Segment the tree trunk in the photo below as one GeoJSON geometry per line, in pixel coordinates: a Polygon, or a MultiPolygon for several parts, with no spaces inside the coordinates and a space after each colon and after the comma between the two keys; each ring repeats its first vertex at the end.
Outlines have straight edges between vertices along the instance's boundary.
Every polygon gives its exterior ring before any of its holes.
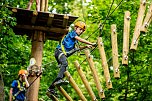
{"type": "Polygon", "coordinates": [[[0,71],[0,101],[4,101],[4,93],[5,95],[4,90],[4,84],[2,74],[0,71]]]}

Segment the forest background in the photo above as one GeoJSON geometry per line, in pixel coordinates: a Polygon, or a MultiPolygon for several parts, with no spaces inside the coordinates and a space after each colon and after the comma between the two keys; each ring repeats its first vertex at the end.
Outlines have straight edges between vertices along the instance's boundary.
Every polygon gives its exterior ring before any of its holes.
{"type": "MultiPolygon", "coordinates": [[[[114,101],[123,100],[131,101],[135,100],[142,101],[152,101],[152,82],[151,78],[152,64],[152,29],[150,25],[147,33],[141,33],[141,34],[137,50],[136,52],[129,51],[129,66],[122,66],[121,63],[122,59],[123,39],[124,13],[126,11],[131,11],[130,44],[131,42],[135,26],[139,8],[140,0],[49,0],[49,12],[57,13],[62,14],[69,14],[75,16],[79,16],[78,20],[84,21],[87,25],[87,29],[81,37],[86,39],[92,42],[97,42],[98,35],[101,35],[103,39],[104,45],[109,67],[111,78],[113,85],[113,89],[109,90],[106,88],[103,70],[101,64],[98,48],[93,51],[92,53],[96,68],[100,77],[100,81],[104,90],[107,101],[114,101]],[[113,77],[112,58],[111,34],[110,29],[112,24],[116,24],[117,28],[118,38],[118,45],[120,69],[120,79],[116,79],[113,77]],[[104,22],[105,20],[104,27],[101,33],[98,27],[100,23],[104,22]],[[108,13],[109,17],[107,18],[108,13]]],[[[17,78],[19,69],[25,69],[29,66],[29,62],[31,54],[31,40],[27,40],[27,36],[23,36],[17,35],[16,36],[11,27],[16,25],[16,19],[10,15],[13,13],[5,7],[8,6],[22,8],[26,9],[29,0],[1,0],[0,3],[1,7],[0,14],[0,82],[0,87],[4,87],[5,96],[5,100],[8,101],[10,87],[13,80],[17,78]]],[[[45,95],[46,91],[50,84],[56,76],[58,71],[56,62],[54,56],[54,51],[58,43],[57,41],[47,40],[44,45],[43,57],[42,64],[44,71],[41,78],[39,92],[39,99],[44,99],[42,100],[47,101],[51,100],[45,95]]],[[[81,80],[73,63],[76,59],[82,64],[82,68],[97,98],[99,99],[98,93],[94,82],[92,74],[87,61],[84,61],[85,58],[84,51],[81,51],[68,58],[69,64],[69,68],[68,70],[80,88],[87,99],[91,100],[81,80]]],[[[79,98],[70,84],[64,88],[68,93],[75,101],[79,101],[79,98]]],[[[59,94],[59,100],[63,101],[66,99],[59,94]]],[[[36,3],[34,2],[31,9],[34,10],[36,9],[36,3]]],[[[151,0],[147,0],[147,9],[148,10],[151,0]]],[[[3,91],[0,91],[2,94],[3,91]]],[[[1,98],[3,95],[0,96],[1,98]]]]}

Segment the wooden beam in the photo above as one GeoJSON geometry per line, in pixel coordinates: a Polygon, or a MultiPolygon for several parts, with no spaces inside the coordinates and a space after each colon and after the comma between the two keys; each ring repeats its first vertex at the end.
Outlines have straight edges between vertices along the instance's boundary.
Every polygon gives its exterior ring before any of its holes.
{"type": "Polygon", "coordinates": [[[129,42],[130,28],[130,18],[131,20],[130,16],[130,12],[128,11],[125,12],[124,21],[124,27],[123,40],[123,49],[122,62],[123,65],[128,65],[128,60],[129,46],[129,42]]]}
{"type": "Polygon", "coordinates": [[[33,11],[33,15],[31,21],[32,24],[35,24],[38,13],[37,11],[33,11]]]}
{"type": "Polygon", "coordinates": [[[151,22],[152,18],[152,1],[151,4],[149,8],[145,18],[142,26],[141,29],[142,32],[147,32],[147,30],[151,22]]]}
{"type": "Polygon", "coordinates": [[[137,48],[138,43],[140,35],[140,31],[142,24],[145,11],[146,7],[146,0],[140,0],[140,7],[138,13],[138,15],[135,28],[133,36],[131,45],[130,49],[132,50],[136,50],[137,48]]]}
{"type": "Polygon", "coordinates": [[[79,96],[82,101],[87,101],[87,100],[78,86],[68,71],[67,71],[64,73],[67,78],[69,81],[71,85],[72,85],[76,92],[79,96]]]}
{"type": "Polygon", "coordinates": [[[66,14],[65,13],[63,20],[63,26],[62,24],[63,28],[66,28],[67,24],[68,26],[68,22],[69,16],[66,14]]]}
{"type": "Polygon", "coordinates": [[[113,63],[113,67],[114,71],[113,69],[114,73],[114,77],[116,78],[120,78],[119,67],[118,54],[118,49],[117,36],[116,25],[114,24],[112,25],[111,26],[111,35],[112,49],[112,57],[113,63]]]}
{"type": "Polygon", "coordinates": [[[97,101],[96,96],[95,97],[93,90],[92,92],[92,88],[91,88],[87,79],[84,73],[81,68],[79,63],[77,62],[79,61],[75,61],[74,63],[77,70],[81,78],[81,79],[83,82],[92,100],[93,101],[97,101]]]}
{"type": "Polygon", "coordinates": [[[102,62],[102,66],[104,71],[105,81],[106,79],[106,85],[108,89],[112,89],[112,82],[110,76],[109,70],[107,62],[106,55],[104,50],[104,46],[102,40],[102,39],[100,36],[98,39],[98,45],[100,56],[102,62]]]}
{"type": "Polygon", "coordinates": [[[98,90],[98,94],[100,98],[104,99],[105,98],[104,91],[101,86],[98,74],[95,68],[93,60],[91,56],[90,55],[90,51],[89,50],[85,50],[85,54],[87,58],[91,71],[93,75],[94,81],[98,90]]]}
{"type": "Polygon", "coordinates": [[[68,33],[68,29],[57,28],[53,28],[40,26],[24,25],[16,25],[15,28],[21,29],[34,30],[44,31],[48,32],[52,33],[50,32],[59,33],[68,33]]]}
{"type": "Polygon", "coordinates": [[[56,86],[58,89],[66,99],[68,101],[73,101],[73,100],[67,93],[61,86],[56,86]]]}
{"type": "Polygon", "coordinates": [[[49,17],[47,23],[48,26],[51,26],[54,18],[54,14],[49,14],[49,17]]]}

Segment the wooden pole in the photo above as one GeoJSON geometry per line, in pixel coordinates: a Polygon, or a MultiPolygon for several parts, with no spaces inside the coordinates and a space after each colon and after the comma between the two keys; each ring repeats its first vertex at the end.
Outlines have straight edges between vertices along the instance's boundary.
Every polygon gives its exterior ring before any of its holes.
{"type": "Polygon", "coordinates": [[[116,78],[120,78],[119,67],[118,54],[118,47],[117,38],[116,25],[114,24],[112,25],[111,26],[111,34],[112,48],[112,58],[113,62],[114,74],[115,79],[116,78]]]}
{"type": "Polygon", "coordinates": [[[96,96],[95,96],[93,91],[92,90],[92,89],[89,84],[89,83],[86,78],[86,77],[81,68],[79,63],[77,62],[79,61],[75,61],[74,63],[79,74],[88,92],[92,100],[93,101],[97,101],[96,96]]]}
{"type": "MultiPolygon", "coordinates": [[[[42,62],[42,55],[43,49],[44,35],[42,32],[36,31],[35,32],[32,38],[32,51],[31,49],[32,53],[32,57],[35,58],[36,62],[36,65],[40,68],[38,68],[41,72],[41,67],[40,69],[42,62]]],[[[39,76],[36,80],[36,75],[32,76],[29,76],[28,80],[30,84],[31,83],[34,81],[34,82],[28,90],[27,93],[27,101],[38,101],[38,94],[39,88],[40,78],[39,76]]]]}
{"type": "Polygon", "coordinates": [[[152,18],[152,1],[151,4],[145,18],[142,26],[141,29],[142,32],[147,32],[147,30],[151,22],[152,18]]]}
{"type": "Polygon", "coordinates": [[[87,100],[84,96],[82,92],[75,82],[72,77],[68,71],[67,71],[64,73],[65,75],[68,79],[71,85],[72,85],[76,92],[79,96],[82,101],[87,101],[87,100]]]}
{"type": "Polygon", "coordinates": [[[66,99],[68,101],[73,101],[73,100],[67,93],[61,86],[57,86],[58,89],[66,99]]]}
{"type": "Polygon", "coordinates": [[[87,58],[89,65],[93,75],[94,81],[98,90],[98,94],[100,98],[104,99],[105,98],[104,91],[101,86],[99,78],[100,77],[96,74],[98,74],[96,70],[95,69],[93,60],[91,56],[90,57],[90,53],[89,50],[85,50],[85,54],[87,58]]]}
{"type": "Polygon", "coordinates": [[[55,95],[54,97],[53,93],[50,97],[52,100],[53,101],[59,101],[55,95]]]}
{"type": "Polygon", "coordinates": [[[40,3],[41,7],[40,5],[40,11],[43,11],[44,13],[45,9],[45,0],[39,0],[42,1],[40,3]]]}
{"type": "Polygon", "coordinates": [[[48,10],[48,0],[45,0],[45,12],[49,11],[48,10]]]}
{"type": "Polygon", "coordinates": [[[138,43],[140,34],[140,30],[142,25],[144,15],[146,7],[146,0],[140,0],[140,8],[139,8],[137,20],[134,32],[131,45],[130,49],[132,50],[136,50],[137,48],[138,43]]]}
{"type": "Polygon", "coordinates": [[[112,89],[112,84],[111,80],[108,66],[106,56],[104,49],[104,45],[103,44],[102,39],[100,36],[98,39],[98,45],[100,56],[102,62],[102,66],[104,71],[104,75],[106,80],[106,84],[108,89],[112,89]]]}
{"type": "Polygon", "coordinates": [[[125,12],[124,21],[124,27],[123,40],[123,49],[122,62],[123,65],[128,65],[128,60],[129,46],[129,42],[130,28],[130,12],[128,11],[125,12]]]}

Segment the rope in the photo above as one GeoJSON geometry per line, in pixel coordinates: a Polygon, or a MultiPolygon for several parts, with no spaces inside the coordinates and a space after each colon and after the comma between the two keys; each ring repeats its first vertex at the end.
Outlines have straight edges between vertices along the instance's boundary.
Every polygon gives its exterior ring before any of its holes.
{"type": "MultiPolygon", "coordinates": [[[[105,19],[104,20],[102,25],[105,24],[105,23],[109,16],[109,14],[113,5],[114,1],[114,0],[113,1],[111,5],[109,11],[108,9],[108,14],[107,14],[105,19]]],[[[96,30],[88,36],[89,37],[85,39],[87,40],[90,36],[91,37],[92,34],[93,34],[98,30],[99,30],[100,27],[101,29],[101,23],[100,23],[98,28],[96,30]]],[[[103,28],[103,27],[102,26],[102,28],[103,28]]]]}

